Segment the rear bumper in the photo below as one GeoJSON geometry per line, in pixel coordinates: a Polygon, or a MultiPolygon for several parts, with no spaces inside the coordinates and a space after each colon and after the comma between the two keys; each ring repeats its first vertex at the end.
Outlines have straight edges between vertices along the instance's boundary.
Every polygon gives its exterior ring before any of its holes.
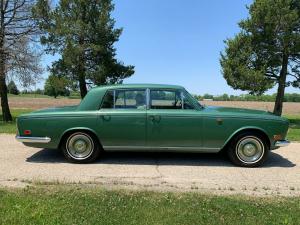
{"type": "Polygon", "coordinates": [[[49,143],[51,140],[51,138],[47,137],[30,137],[18,136],[17,134],[16,139],[17,141],[25,143],[49,143]]]}
{"type": "Polygon", "coordinates": [[[276,141],[275,143],[275,147],[284,147],[289,145],[290,143],[290,141],[286,140],[279,140],[281,141],[276,141]]]}

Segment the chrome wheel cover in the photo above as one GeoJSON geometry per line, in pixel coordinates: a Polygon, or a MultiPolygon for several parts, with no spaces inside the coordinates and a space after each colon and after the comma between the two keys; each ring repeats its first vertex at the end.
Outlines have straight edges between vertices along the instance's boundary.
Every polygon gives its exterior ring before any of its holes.
{"type": "Polygon", "coordinates": [[[69,137],[66,143],[66,149],[70,157],[77,160],[83,160],[87,158],[93,153],[94,149],[94,144],[92,138],[88,135],[84,133],[75,133],[69,137]]]}
{"type": "Polygon", "coordinates": [[[256,137],[252,136],[247,136],[245,137],[244,137],[240,140],[239,141],[236,146],[236,154],[239,160],[247,164],[252,164],[258,162],[263,157],[264,153],[265,150],[264,145],[260,139],[256,137]]]}

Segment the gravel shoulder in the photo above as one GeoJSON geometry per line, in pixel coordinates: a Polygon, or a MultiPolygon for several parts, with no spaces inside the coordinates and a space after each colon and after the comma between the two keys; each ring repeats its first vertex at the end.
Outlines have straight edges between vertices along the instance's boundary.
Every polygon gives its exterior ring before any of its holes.
{"type": "Polygon", "coordinates": [[[289,146],[271,152],[268,160],[262,168],[240,168],[231,165],[224,156],[217,154],[203,154],[129,153],[107,153],[96,163],[83,165],[67,163],[58,150],[38,149],[26,147],[16,141],[13,135],[1,134],[0,139],[0,186],[21,187],[38,184],[78,183],[88,185],[100,185],[106,188],[124,188],[142,190],[169,191],[194,191],[206,193],[225,194],[242,194],[258,196],[300,196],[300,143],[293,143],[289,146]]]}

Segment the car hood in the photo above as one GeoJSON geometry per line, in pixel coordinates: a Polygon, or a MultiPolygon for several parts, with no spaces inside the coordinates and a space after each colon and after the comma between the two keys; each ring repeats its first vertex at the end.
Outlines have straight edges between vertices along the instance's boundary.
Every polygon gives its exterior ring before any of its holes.
{"type": "Polygon", "coordinates": [[[34,114],[35,113],[41,113],[56,112],[62,112],[75,111],[77,109],[78,105],[72,105],[74,106],[69,106],[57,107],[49,108],[38,110],[32,112],[30,112],[34,114]]]}
{"type": "Polygon", "coordinates": [[[241,108],[226,107],[214,106],[205,106],[205,110],[208,111],[218,113],[226,114],[243,115],[274,115],[270,112],[261,110],[257,110],[241,108]]]}

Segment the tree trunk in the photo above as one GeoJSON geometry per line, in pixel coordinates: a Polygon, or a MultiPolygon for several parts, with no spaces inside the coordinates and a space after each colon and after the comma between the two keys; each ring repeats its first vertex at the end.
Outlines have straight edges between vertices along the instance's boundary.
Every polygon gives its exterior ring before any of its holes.
{"type": "Polygon", "coordinates": [[[276,115],[281,116],[283,107],[283,103],[285,90],[286,80],[287,75],[288,59],[288,55],[284,54],[283,57],[282,63],[282,67],[280,72],[280,76],[278,82],[278,87],[276,99],[274,108],[273,113],[276,115]]]}
{"type": "Polygon", "coordinates": [[[12,121],[12,117],[10,111],[8,103],[7,90],[7,86],[5,80],[5,73],[3,69],[1,68],[3,67],[2,64],[3,64],[1,61],[0,66],[0,93],[1,101],[2,113],[3,121],[8,122],[8,121],[12,121]]]}
{"type": "Polygon", "coordinates": [[[80,94],[82,99],[84,98],[87,93],[87,90],[85,78],[85,74],[80,73],[79,76],[79,80],[80,94]]]}
{"type": "MultiPolygon", "coordinates": [[[[83,99],[87,93],[86,78],[86,71],[85,64],[86,62],[84,50],[82,50],[82,51],[79,56],[78,69],[78,75],[79,85],[81,97],[83,99]]],[[[86,20],[86,5],[83,1],[83,3],[81,6],[81,19],[84,23],[86,20]]],[[[85,33],[82,31],[80,36],[79,37],[79,46],[82,48],[80,49],[84,49],[85,39],[83,35],[81,35],[85,33]]],[[[82,25],[81,28],[81,29],[85,29],[82,25]]]]}
{"type": "Polygon", "coordinates": [[[85,78],[86,78],[84,60],[84,56],[81,55],[79,58],[78,67],[78,77],[80,92],[81,98],[83,99],[87,93],[86,81],[85,78]]]}
{"type": "Polygon", "coordinates": [[[4,33],[5,35],[4,28],[4,8],[3,10],[4,5],[4,1],[2,0],[0,2],[1,17],[0,22],[0,93],[1,101],[2,113],[3,121],[8,122],[8,121],[12,121],[12,117],[10,111],[8,103],[7,90],[6,80],[5,61],[4,42],[4,33]]]}

